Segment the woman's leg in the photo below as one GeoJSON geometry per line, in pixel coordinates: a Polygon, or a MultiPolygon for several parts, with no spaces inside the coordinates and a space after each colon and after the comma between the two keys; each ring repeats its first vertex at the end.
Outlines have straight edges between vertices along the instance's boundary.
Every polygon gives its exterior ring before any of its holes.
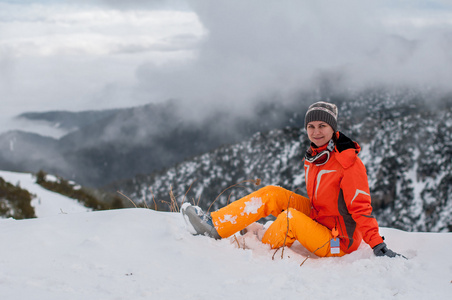
{"type": "Polygon", "coordinates": [[[294,209],[289,209],[289,215],[287,218],[287,211],[281,213],[264,234],[262,241],[264,243],[270,244],[273,249],[282,247],[284,244],[289,247],[297,240],[308,250],[318,256],[324,257],[329,256],[342,256],[346,253],[341,250],[339,254],[331,254],[330,249],[331,249],[329,241],[333,238],[331,231],[326,227],[313,220],[308,216],[294,209]]]}
{"type": "Polygon", "coordinates": [[[281,212],[289,207],[293,208],[304,214],[309,215],[310,211],[310,204],[309,199],[281,187],[273,186],[266,186],[216,211],[211,213],[213,223],[217,231],[221,237],[226,238],[243,229],[262,218],[271,215],[278,216],[281,212]]]}

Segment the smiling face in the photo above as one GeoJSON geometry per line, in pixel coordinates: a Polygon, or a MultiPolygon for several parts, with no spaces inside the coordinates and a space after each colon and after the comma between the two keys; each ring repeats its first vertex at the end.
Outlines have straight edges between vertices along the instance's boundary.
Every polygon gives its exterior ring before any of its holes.
{"type": "Polygon", "coordinates": [[[328,124],[322,121],[312,121],[307,124],[307,132],[309,140],[313,143],[318,147],[320,147],[328,143],[329,141],[332,137],[334,133],[334,131],[332,127],[328,124]]]}

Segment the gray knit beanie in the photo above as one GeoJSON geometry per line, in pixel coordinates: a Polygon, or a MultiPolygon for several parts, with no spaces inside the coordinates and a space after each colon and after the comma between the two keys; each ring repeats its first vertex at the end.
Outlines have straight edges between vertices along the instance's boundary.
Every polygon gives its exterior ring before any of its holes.
{"type": "Polygon", "coordinates": [[[311,105],[308,110],[305,117],[305,129],[308,123],[314,121],[322,121],[328,124],[333,128],[334,132],[338,131],[337,130],[337,119],[338,111],[336,105],[328,102],[319,101],[311,105]]]}

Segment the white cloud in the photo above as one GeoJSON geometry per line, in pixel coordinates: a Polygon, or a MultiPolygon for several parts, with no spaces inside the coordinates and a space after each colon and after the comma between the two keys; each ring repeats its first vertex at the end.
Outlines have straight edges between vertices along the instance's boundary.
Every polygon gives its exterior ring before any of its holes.
{"type": "Polygon", "coordinates": [[[15,56],[42,56],[65,55],[105,55],[121,53],[121,49],[136,49],[136,52],[163,51],[178,49],[190,49],[193,45],[174,39],[178,35],[191,36],[191,42],[196,41],[204,32],[195,14],[190,12],[176,11],[129,10],[123,11],[111,8],[65,5],[43,5],[39,4],[27,5],[0,4],[0,21],[2,25],[2,36],[0,40],[0,48],[2,52],[9,51],[15,56]]]}
{"type": "MultiPolygon", "coordinates": [[[[70,110],[99,109],[143,104],[143,99],[134,100],[132,90],[136,80],[135,71],[138,66],[144,63],[159,65],[174,61],[182,61],[196,57],[197,43],[205,33],[203,28],[197,17],[193,12],[178,10],[156,10],[118,9],[113,6],[78,5],[74,0],[61,2],[21,4],[0,2],[0,94],[2,98],[2,120],[25,111],[70,110]],[[114,94],[107,98],[108,92],[113,90],[114,94]]],[[[0,124],[3,130],[10,128],[8,124],[0,124]]],[[[145,99],[148,103],[154,99],[145,99]]]]}
{"type": "Polygon", "coordinates": [[[101,1],[54,1],[49,3],[21,5],[0,3],[0,19],[2,31],[0,38],[0,93],[7,101],[6,108],[16,113],[28,110],[68,109],[73,110],[127,106],[175,98],[183,99],[192,110],[189,114],[219,105],[228,110],[237,108],[244,114],[251,106],[251,102],[271,95],[283,101],[304,87],[311,87],[322,74],[335,74],[338,85],[349,87],[380,83],[448,86],[452,79],[452,7],[448,1],[406,0],[367,1],[357,0],[338,1],[284,0],[278,1],[240,0],[187,0],[193,12],[182,8],[183,1],[158,1],[157,5],[178,4],[178,10],[153,10],[141,0],[126,2],[105,0],[101,1]]]}
{"type": "Polygon", "coordinates": [[[450,50],[452,46],[452,7],[431,8],[412,1],[364,1],[360,0],[336,1],[287,1],[263,2],[258,0],[240,1],[215,1],[191,0],[190,3],[209,33],[201,47],[198,59],[190,64],[159,68],[152,65],[143,65],[138,72],[143,89],[160,95],[184,99],[197,110],[205,110],[207,105],[223,105],[224,109],[232,110],[235,106],[241,113],[253,107],[250,103],[257,99],[274,96],[283,101],[301,89],[313,86],[322,74],[335,74],[337,87],[356,88],[376,84],[430,85],[448,87],[452,79],[452,59],[450,50]],[[192,104],[201,103],[200,107],[192,104]]]}

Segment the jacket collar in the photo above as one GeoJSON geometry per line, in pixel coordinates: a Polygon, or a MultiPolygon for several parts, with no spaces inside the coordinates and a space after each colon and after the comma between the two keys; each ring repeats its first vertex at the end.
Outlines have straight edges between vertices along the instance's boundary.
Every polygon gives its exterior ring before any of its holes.
{"type": "MultiPolygon", "coordinates": [[[[330,142],[320,147],[316,147],[316,145],[312,143],[306,152],[305,158],[311,157],[315,156],[321,152],[329,150],[329,152],[333,152],[336,159],[341,165],[342,167],[346,169],[353,165],[357,158],[357,154],[360,152],[361,148],[358,143],[352,140],[340,132],[336,132],[336,143],[334,144],[331,139],[330,142]]],[[[318,165],[322,165],[326,163],[326,161],[316,164],[318,165]]],[[[329,160],[330,155],[328,155],[329,160]]]]}
{"type": "Polygon", "coordinates": [[[352,140],[340,132],[337,132],[337,140],[335,150],[337,152],[335,156],[337,161],[341,164],[342,167],[346,169],[353,165],[357,158],[358,153],[360,152],[361,148],[358,143],[352,140]]]}

